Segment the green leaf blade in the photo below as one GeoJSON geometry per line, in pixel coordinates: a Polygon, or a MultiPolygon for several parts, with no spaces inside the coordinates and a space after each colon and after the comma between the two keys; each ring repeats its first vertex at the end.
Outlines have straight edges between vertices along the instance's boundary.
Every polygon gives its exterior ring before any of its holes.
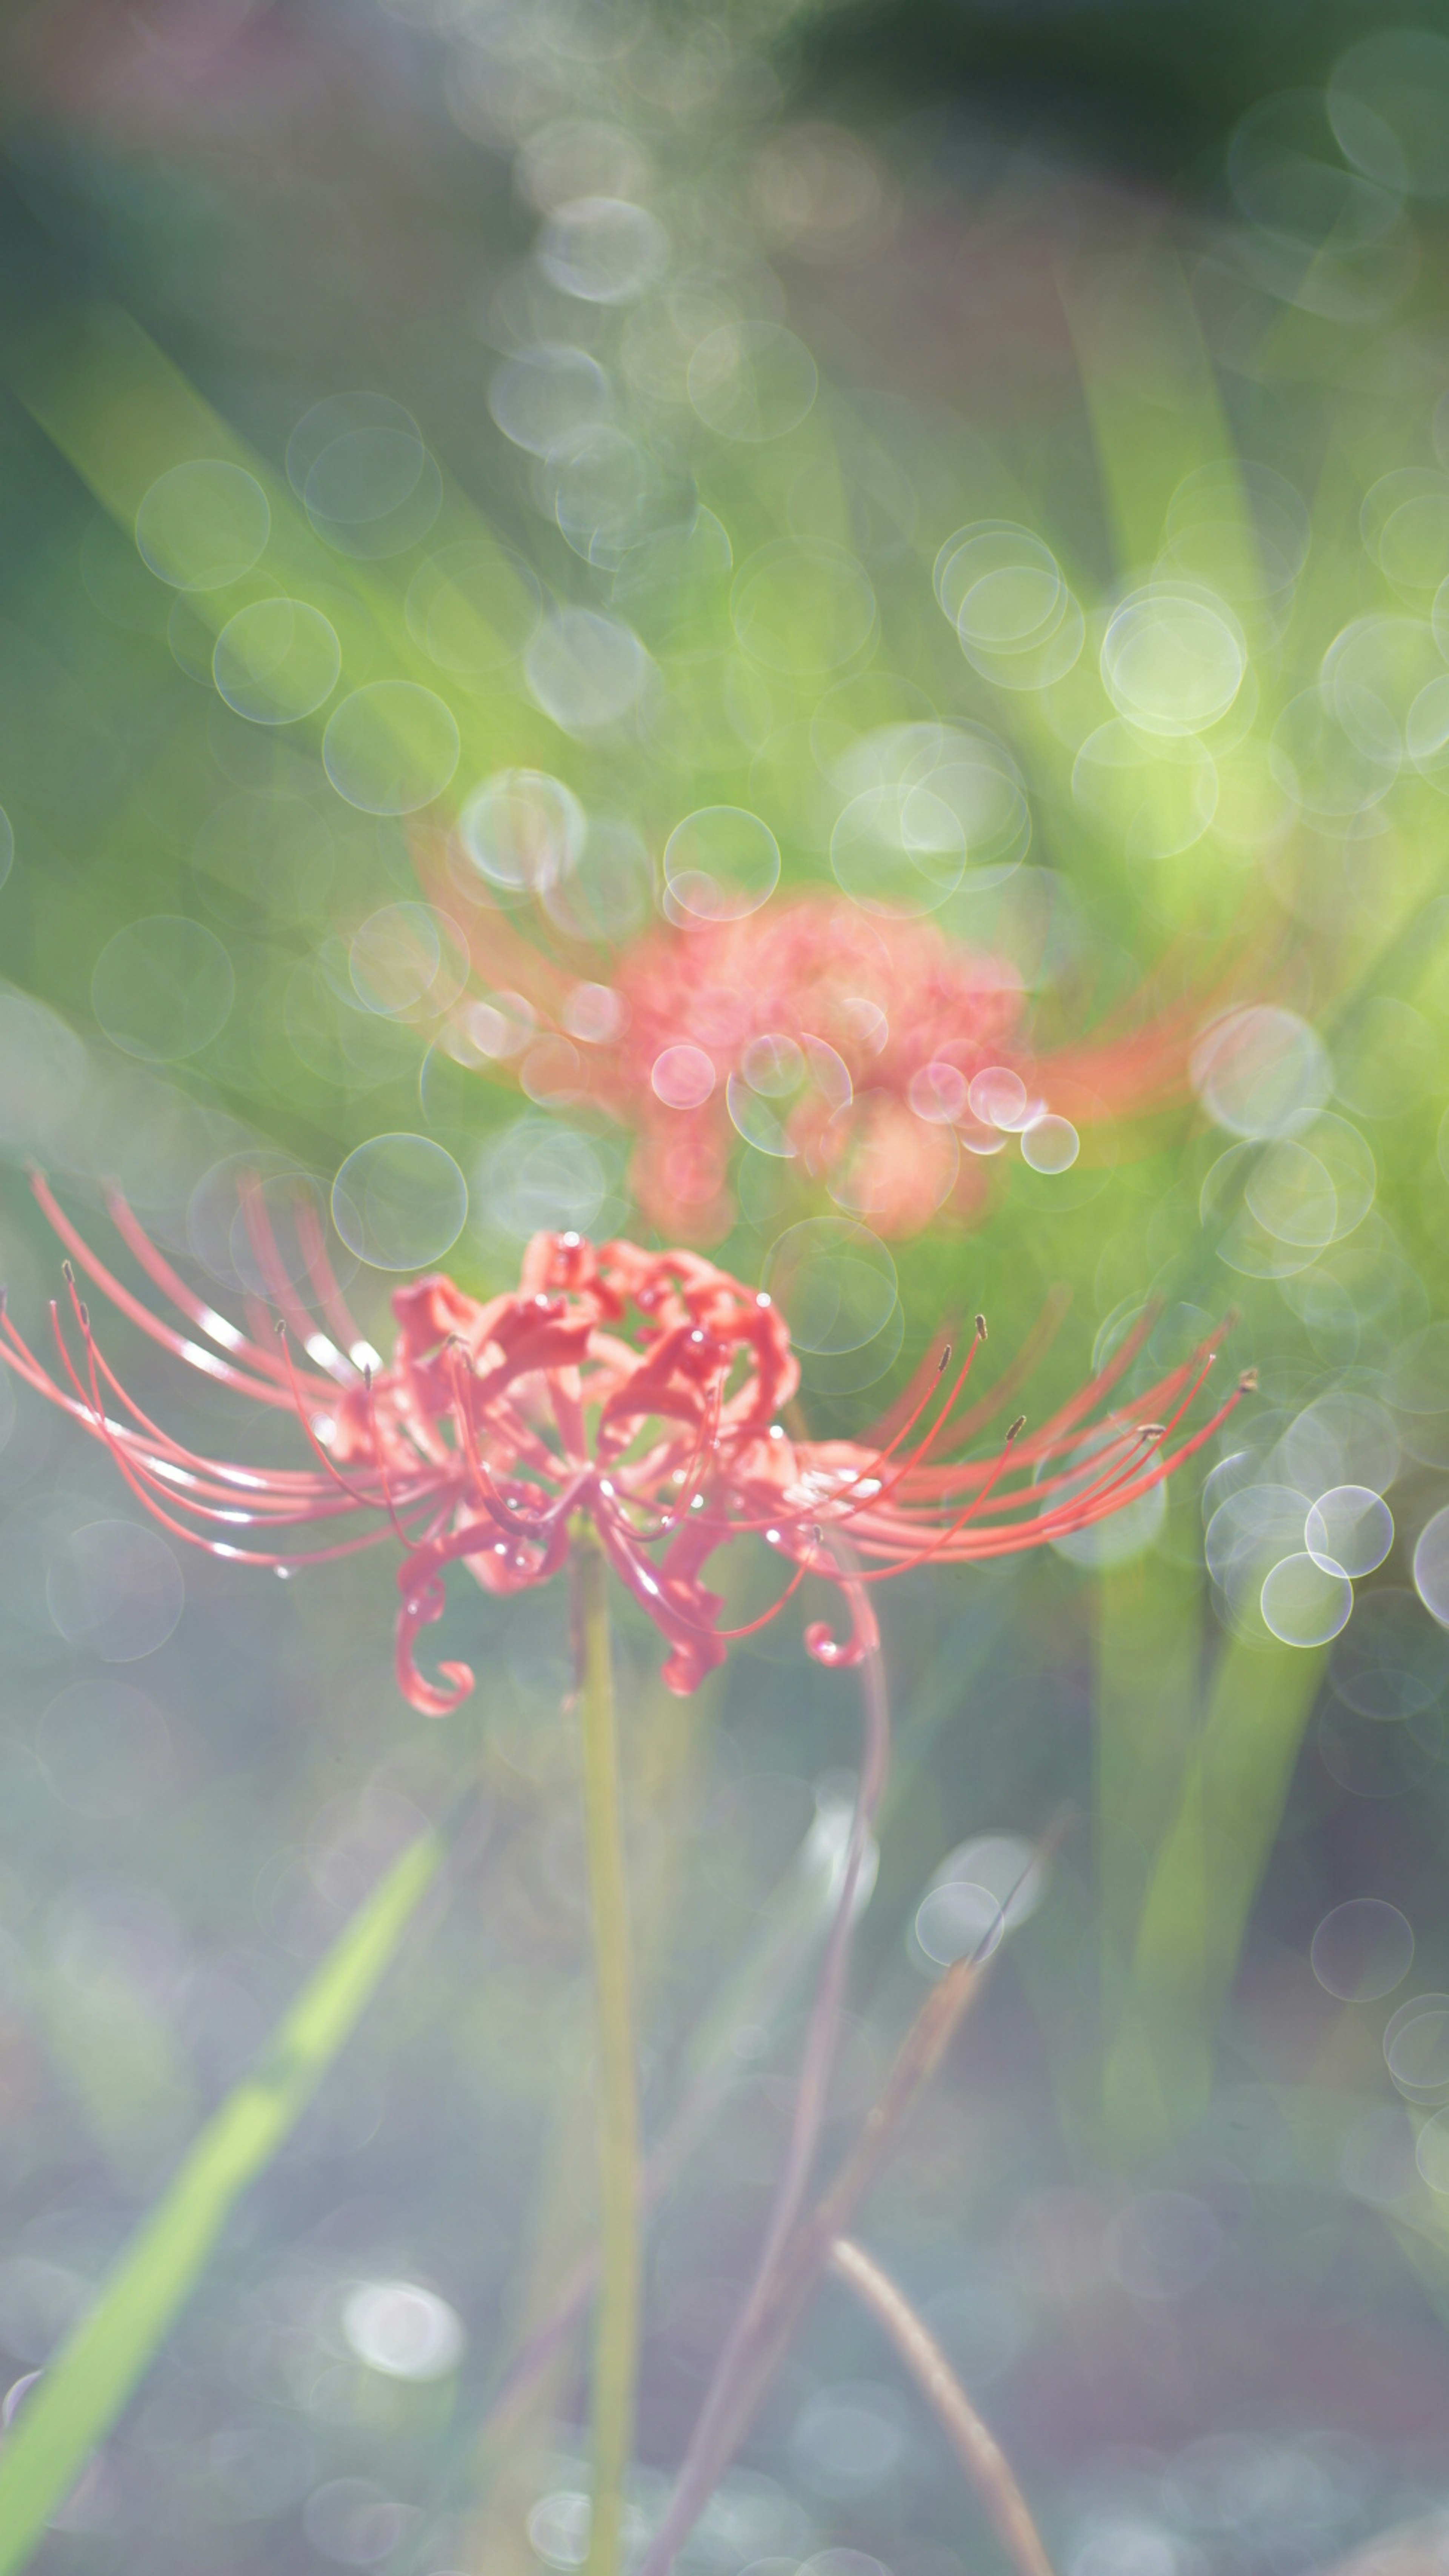
{"type": "Polygon", "coordinates": [[[114,2424],[197,2281],[234,2205],[285,2142],[376,1991],[441,1863],[443,1838],[431,1831],[409,1846],[343,1931],[282,2020],[259,2065],[232,2089],[194,2143],[170,2185],[120,2255],[97,2298],[30,2395],[0,2455],[0,2576],[22,2569],[89,2458],[114,2424]]]}

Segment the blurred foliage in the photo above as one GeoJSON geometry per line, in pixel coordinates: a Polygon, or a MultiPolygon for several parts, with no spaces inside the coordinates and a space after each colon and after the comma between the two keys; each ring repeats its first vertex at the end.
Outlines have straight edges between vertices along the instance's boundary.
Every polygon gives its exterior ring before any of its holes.
{"type": "MultiPolygon", "coordinates": [[[[939,106],[944,91],[989,129],[1065,144],[1110,168],[1220,195],[1225,144],[1241,115],[1274,92],[1321,87],[1348,45],[1383,28],[1386,13],[1366,0],[1334,0],[1310,9],[1297,0],[1188,0],[1168,12],[1145,0],[942,0],[869,0],[819,14],[806,40],[806,72],[828,92],[843,90],[860,113],[878,113],[881,96],[939,106]]],[[[1392,24],[1442,35],[1447,27],[1443,5],[1396,8],[1392,24]]]]}
{"type": "MultiPolygon", "coordinates": [[[[0,1142],[11,1311],[39,1344],[57,1256],[22,1168],[39,1159],[98,1238],[116,1179],[159,1242],[228,1314],[262,1289],[240,1202],[260,1173],[280,1228],[312,1204],[377,1349],[389,1289],[427,1256],[482,1292],[514,1278],[535,1223],[648,1230],[628,1121],[580,1070],[534,1058],[565,997],[610,990],[669,905],[669,835],[720,804],[773,834],[783,898],[901,887],[902,842],[864,880],[838,830],[870,764],[942,726],[1031,836],[981,853],[978,814],[927,914],[954,952],[1003,959],[1023,997],[1023,1062],[1089,1049],[1100,1076],[1134,1014],[1191,1035],[1243,1002],[1237,1040],[1080,1109],[1082,1154],[1041,1171],[1014,1131],[924,1232],[881,1238],[888,1312],[805,1358],[813,1428],[855,1432],[979,1306],[1004,1371],[1053,1291],[1073,1292],[1026,1402],[1036,1420],[1160,1305],[1134,1387],[1176,1361],[1230,1303],[1261,1392],[1164,1508],[1019,1566],[906,1577],[884,1603],[898,1740],[829,2151],[857,2124],[938,1962],[921,1946],[921,1902],[1071,1816],[1042,1900],[866,2220],[1004,2440],[1072,2576],[1295,2567],[1438,2499],[1445,2456],[1445,1306],[1449,607],[1442,50],[1399,52],[1363,11],[605,12],[34,9],[9,36],[0,419],[0,1142]],[[1304,1573],[1307,1506],[1345,1486],[1390,1499],[1392,1547],[1360,1574],[1304,1573]],[[569,864],[507,882],[500,773],[543,773],[569,864]],[[333,1178],[378,1139],[406,1139],[402,1182],[333,1178]],[[1102,155],[1193,193],[1117,186],[1102,155]]],[[[0,2342],[19,2380],[47,2358],[356,1907],[432,1818],[478,1780],[492,1821],[254,2195],[41,2560],[291,2574],[321,2560],[427,2575],[581,2564],[581,2346],[568,2345],[520,2426],[492,2446],[479,2433],[513,2345],[546,2313],[591,2229],[587,1939],[569,1654],[558,1589],[504,1604],[458,1579],[439,1638],[477,1667],[475,1701],[431,1732],[396,1701],[387,1652],[392,1586],[337,1566],[287,1586],[169,1551],[100,1454],[6,1380],[0,1465],[0,2342]]],[[[698,1702],[667,1700],[643,1622],[619,1619],[646,2118],[657,2141],[702,2066],[729,2069],[652,2235],[638,2504],[647,2517],[687,2431],[759,2239],[818,1929],[819,1819],[836,1815],[858,1724],[792,1619],[739,1649],[698,1702]]],[[[688,2563],[721,2576],[835,2547],[923,2576],[992,2563],[952,2467],[872,2328],[825,2295],[688,2563]]],[[[731,1136],[720,1259],[756,1280],[803,1221],[839,1252],[863,1219],[801,1160],[731,1136]]],[[[130,1386],[177,1436],[241,1458],[282,1454],[226,1392],[107,1327],[130,1386]]],[[[763,1606],[766,1575],[730,1564],[729,1617],[763,1606]]]]}

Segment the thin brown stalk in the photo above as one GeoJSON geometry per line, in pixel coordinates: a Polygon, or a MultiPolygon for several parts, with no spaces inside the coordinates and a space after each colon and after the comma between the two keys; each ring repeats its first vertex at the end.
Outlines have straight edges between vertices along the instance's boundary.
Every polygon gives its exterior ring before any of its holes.
{"type": "Polygon", "coordinates": [[[842,1884],[807,2025],[786,2155],[753,2279],[721,2352],[662,2523],[641,2567],[640,2576],[659,2576],[691,2527],[740,2437],[732,2430],[742,2395],[751,2384],[756,2349],[769,2318],[776,2282],[788,2265],[791,2242],[810,2183],[826,2113],[829,2085],[837,2052],[861,1872],[865,1864],[872,1824],[887,1784],[890,1744],[890,1718],[883,1657],[864,1598],[843,1570],[853,1562],[843,1544],[836,1545],[858,1635],[873,1637],[861,1663],[865,1723],[862,1763],[842,1884]]]}
{"type": "Polygon", "coordinates": [[[663,2520],[642,2563],[638,2576],[664,2576],[748,2428],[817,2288],[836,2238],[847,2233],[852,2216],[895,2146],[920,2095],[937,2070],[957,2026],[979,1992],[983,1970],[965,1958],[954,1964],[931,1990],[904,2041],[882,2095],[872,2109],[842,2167],[813,2213],[796,2229],[754,2303],[747,2343],[737,2352],[727,2402],[718,2407],[701,2441],[698,2427],[663,2520]]]}
{"type": "Polygon", "coordinates": [[[1053,2576],[1052,2565],[1010,2465],[991,2432],[977,2414],[939,2344],[891,2277],[853,2240],[839,2236],[829,2248],[828,2270],[848,2287],[881,2326],[940,2423],[970,2484],[1019,2576],[1053,2576]]]}
{"type": "MultiPolygon", "coordinates": [[[[641,2213],[646,2219],[663,2199],[709,2129],[728,2095],[741,2082],[741,2065],[721,2027],[701,2061],[666,2130],[648,2156],[641,2175],[641,2213]]],[[[598,2247],[588,2247],[547,2315],[512,2359],[488,2403],[479,2438],[495,2442],[504,2436],[589,2308],[598,2280],[598,2247]]],[[[734,1996],[729,2026],[771,2021],[819,1937],[818,1898],[797,1893],[791,1901],[802,1919],[784,1922],[744,1989],[734,1996]]],[[[792,1885],[798,1889],[800,1862],[798,1856],[792,1885]]]]}
{"type": "MultiPolygon", "coordinates": [[[[727,2401],[697,2427],[663,2519],[640,2566],[639,2576],[665,2576],[715,2485],[740,2445],[819,2285],[835,2241],[848,2233],[855,2213],[896,2146],[921,2095],[938,2070],[956,2030],[980,1990],[990,1960],[963,1958],[953,1964],[928,1994],[900,2048],[885,2087],[830,2186],[810,2216],[797,2227],[752,2303],[748,2336],[736,2350],[727,2401]]],[[[1038,1862],[1050,1855],[1066,1826],[1060,1817],[1037,1848],[1038,1862]]]]}

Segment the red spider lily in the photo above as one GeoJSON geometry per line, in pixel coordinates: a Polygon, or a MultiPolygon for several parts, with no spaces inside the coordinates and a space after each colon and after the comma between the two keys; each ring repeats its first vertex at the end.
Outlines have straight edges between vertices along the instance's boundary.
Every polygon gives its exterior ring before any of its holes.
{"type": "MultiPolygon", "coordinates": [[[[447,1714],[472,1687],[467,1666],[443,1664],[441,1688],[416,1669],[417,1636],[444,1611],[444,1568],[458,1559],[487,1591],[506,1595],[547,1581],[566,1563],[575,1517],[587,1515],[615,1572],[667,1641],[666,1683],[686,1693],[724,1659],[728,1641],[768,1624],[810,1574],[843,1587],[852,1605],[852,1635],[838,1643],[823,1622],[807,1629],[809,1651],[827,1664],[855,1663],[877,1641],[865,1587],[929,1563],[985,1560],[1040,1546],[1110,1515],[1158,1484],[1214,1434],[1248,1381],[1191,1432],[1181,1428],[1213,1362],[1216,1335],[1129,1407],[1110,1403],[1148,1327],[1031,1437],[1021,1417],[984,1453],[972,1445],[1013,1393],[1014,1373],[976,1404],[961,1402],[986,1325],[948,1376],[949,1350],[925,1365],[889,1433],[864,1442],[797,1438],[780,1419],[799,1382],[786,1324],[772,1302],[695,1253],[540,1233],[526,1250],[518,1288],[479,1304],[444,1276],[423,1279],[393,1292],[398,1335],[391,1362],[372,1373],[348,1362],[278,1279],[283,1318],[271,1342],[233,1327],[189,1290],[118,1197],[109,1202],[115,1226],[152,1283],[211,1349],[153,1311],[111,1274],[37,1179],[38,1199],[79,1268],[135,1325],[210,1378],[297,1417],[312,1455],[307,1466],[261,1470],[204,1458],[171,1439],[127,1395],[99,1346],[67,1263],[72,1337],[51,1305],[61,1378],[52,1378],[7,1316],[2,1325],[12,1367],[106,1444],[126,1482],[172,1535],[227,1559],[286,1572],[395,1537],[403,1547],[395,1652],[401,1690],[424,1714],[447,1714]],[[717,1548],[750,1534],[794,1569],[770,1609],[743,1629],[723,1630],[703,1570],[717,1548]],[[301,1527],[344,1534],[304,1551],[274,1542],[301,1527]],[[288,1324],[316,1363],[293,1360],[288,1324]]],[[[333,1328],[355,1345],[356,1331],[314,1246],[312,1290],[333,1328]]],[[[266,1270],[265,1218],[252,1213],[266,1270]]]]}
{"type": "Polygon", "coordinates": [[[615,983],[624,1014],[612,1069],[621,1108],[641,1135],[633,1176],[640,1202],[657,1221],[709,1230],[730,1212],[724,1180],[735,1129],[828,1179],[841,1202],[893,1236],[918,1231],[949,1195],[964,1213],[983,1195],[984,1166],[959,1150],[958,1128],[993,1151],[1003,1140],[969,1110],[969,1083],[1014,1048],[1023,1002],[1014,977],[999,962],[948,943],[933,922],[871,917],[843,899],[806,895],[746,917],[688,930],[659,927],[623,957],[615,983]]]}
{"type": "MultiPolygon", "coordinates": [[[[641,1206],[662,1231],[696,1242],[716,1241],[733,1220],[727,1169],[740,1135],[824,1180],[838,1202],[890,1237],[916,1233],[942,1205],[969,1217],[987,1195],[989,1160],[1047,1113],[1086,1123],[1187,1097],[1187,1059],[1203,1008],[1132,1014],[1066,1053],[1038,1058],[1027,1040],[1019,980],[1004,962],[948,940],[935,921],[868,914],[839,896],[815,890],[743,917],[681,927],[658,924],[621,955],[611,988],[574,983],[490,907],[475,911],[471,940],[476,967],[517,1015],[486,1049],[514,1057],[525,1089],[549,1103],[589,1097],[638,1136],[631,1182],[641,1206]]],[[[463,1004],[455,1023],[458,1049],[466,1058],[477,1002],[463,1004]]]]}

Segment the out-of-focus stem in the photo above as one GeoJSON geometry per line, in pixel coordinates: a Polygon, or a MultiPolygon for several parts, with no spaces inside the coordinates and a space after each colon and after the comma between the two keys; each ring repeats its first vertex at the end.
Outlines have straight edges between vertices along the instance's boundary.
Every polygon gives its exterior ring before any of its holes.
{"type": "Polygon", "coordinates": [[[904,2041],[884,2089],[830,2187],[812,2214],[795,2229],[759,2301],[726,2398],[709,2424],[707,2441],[696,2433],[662,2523],[643,2562],[639,2576],[663,2576],[743,2437],[815,2292],[835,2240],[847,2232],[852,2216],[892,2151],[923,2088],[935,2074],[957,2025],[979,1992],[982,1970],[965,1958],[954,1964],[931,1990],[904,2041]]]}
{"type": "MultiPolygon", "coordinates": [[[[855,2213],[893,2151],[921,2094],[937,2072],[959,2024],[978,1994],[990,1961],[964,1957],[954,1962],[927,1995],[899,2050],[886,2084],[824,2196],[792,2233],[752,2306],[748,2336],[739,2349],[724,2403],[697,2425],[665,2514],[640,2567],[638,2576],[664,2576],[745,2434],[815,2292],[836,2240],[847,2234],[855,2213]]],[[[1036,1861],[1045,1860],[1055,1847],[1068,1819],[1059,1817],[1037,1848],[1036,1861]]]]}
{"type": "Polygon", "coordinates": [[[661,2576],[745,2434],[817,2288],[833,2241],[846,2231],[897,2142],[922,2090],[935,2074],[959,2022],[979,1992],[982,1972],[971,1960],[955,1962],[929,1994],[898,2053],[886,2085],[823,2199],[794,2233],[767,2288],[725,2412],[715,2426],[708,2450],[701,2449],[687,2488],[682,2477],[673,2502],[680,2526],[668,2535],[669,2555],[647,2558],[640,2576],[661,2576]]]}
{"type": "Polygon", "coordinates": [[[587,2576],[617,2576],[625,2474],[631,2454],[639,2330],[640,2245],[637,2101],[631,1994],[628,1906],[620,1811],[617,1736],[604,1558],[590,1528],[574,1539],[579,1629],[584,1800],[597,1998],[597,2116],[599,2217],[599,2293],[595,2312],[592,2383],[593,2501],[587,2576]]]}
{"type": "Polygon", "coordinates": [[[887,1785],[890,1756],[890,1712],[883,1657],[873,1619],[860,1594],[845,1586],[853,1616],[871,1641],[861,1664],[864,1722],[861,1770],[838,1907],[830,1931],[806,2031],[785,2167],[778,2183],[766,2243],[759,2261],[758,2280],[764,2283],[798,2216],[811,2176],[826,2115],[829,2085],[839,2044],[843,2000],[854,1927],[874,1821],[887,1785]]]}
{"type": "Polygon", "coordinates": [[[840,2019],[860,1883],[872,1826],[888,1777],[890,1738],[889,1705],[878,1634],[867,1596],[845,1576],[843,1585],[860,1645],[864,1708],[862,1765],[840,1897],[827,1943],[806,2030],[786,2158],[751,2287],[723,2347],[662,2522],[645,2557],[639,2576],[663,2576],[734,2450],[741,2404],[752,2414],[759,2348],[768,2331],[781,2270],[787,2270],[791,2240],[815,2163],[839,2037],[840,2019]]]}
{"type": "Polygon", "coordinates": [[[1012,2470],[998,2443],[975,2411],[938,2343],[890,2276],[853,2240],[838,2236],[829,2249],[828,2268],[845,2283],[880,2324],[937,2417],[970,2483],[1019,2576],[1053,2576],[1051,2563],[1012,2470]]]}
{"type": "MultiPolygon", "coordinates": [[[[540,2380],[589,2305],[599,2276],[598,2247],[590,2247],[578,2264],[546,2318],[515,2355],[488,2408],[483,2430],[497,2439],[540,2380]]],[[[704,2134],[738,2072],[738,2060],[730,2066],[711,2065],[694,2085],[664,2137],[642,2168],[640,2187],[641,2219],[651,2214],[704,2134]]]]}
{"type": "MultiPolygon", "coordinates": [[[[829,1903],[829,1920],[835,1919],[835,1904],[819,1881],[827,1869],[837,1879],[847,1857],[843,1850],[837,1863],[818,1843],[818,1824],[806,1840],[786,1882],[771,1901],[774,1917],[758,1955],[743,1982],[730,1979],[706,2018],[692,2077],[664,2134],[644,2161],[641,2173],[641,2215],[647,2220],[709,2129],[724,2100],[741,2080],[741,2062],[729,2043],[739,2025],[771,2021],[818,1938],[822,1907],[829,1903]]],[[[591,2245],[558,2295],[554,2306],[511,2360],[488,2405],[481,2430],[484,2438],[498,2442],[527,2403],[593,2298],[598,2275],[598,2247],[591,2245]]]]}
{"type": "MultiPolygon", "coordinates": [[[[815,1936],[815,1909],[797,1887],[784,1901],[786,1909],[742,1985],[727,1984],[704,2018],[704,2036],[685,2095],[643,2169],[640,2204],[646,2216],[655,2207],[708,2128],[723,2099],[741,2080],[741,2063],[728,2042],[738,2024],[770,2020],[805,1959],[815,1936]]],[[[512,2359],[490,2399],[481,2428],[484,2438],[502,2440],[592,2301],[598,2272],[597,2248],[591,2246],[558,2296],[556,2304],[512,2359]]],[[[958,1697],[962,1684],[995,1644],[1003,1614],[1004,1593],[998,1593],[990,1619],[964,1639],[953,1631],[944,1671],[937,1677],[934,1697],[916,1723],[916,1759],[958,1697]]],[[[903,1775],[900,1762],[891,1761],[891,1796],[900,1796],[903,1775]]]]}

